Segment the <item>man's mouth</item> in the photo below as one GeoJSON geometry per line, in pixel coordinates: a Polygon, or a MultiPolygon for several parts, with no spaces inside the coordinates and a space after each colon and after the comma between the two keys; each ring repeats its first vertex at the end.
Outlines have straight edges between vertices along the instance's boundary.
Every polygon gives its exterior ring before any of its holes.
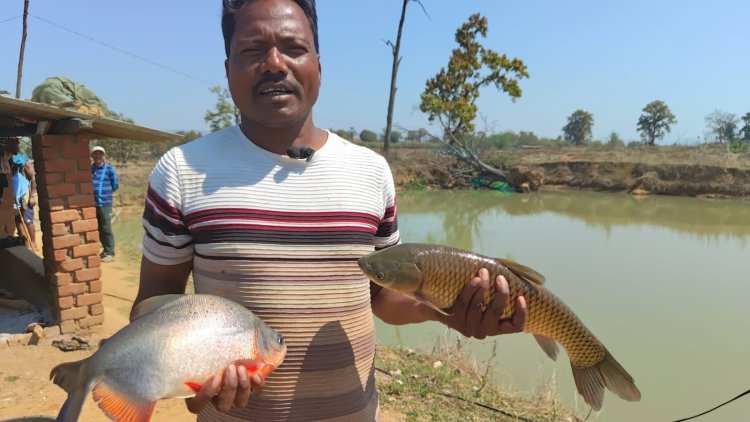
{"type": "Polygon", "coordinates": [[[270,87],[259,90],[260,95],[265,96],[274,97],[288,95],[292,95],[296,92],[294,90],[284,87],[270,87]]]}

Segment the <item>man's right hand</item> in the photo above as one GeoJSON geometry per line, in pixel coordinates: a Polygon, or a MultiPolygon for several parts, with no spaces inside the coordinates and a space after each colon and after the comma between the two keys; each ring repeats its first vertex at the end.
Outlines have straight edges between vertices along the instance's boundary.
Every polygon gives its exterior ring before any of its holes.
{"type": "Polygon", "coordinates": [[[265,383],[264,378],[258,373],[248,376],[247,369],[241,365],[229,365],[224,371],[210,378],[203,385],[201,389],[194,397],[186,399],[187,408],[192,413],[199,414],[211,401],[219,412],[226,413],[233,407],[244,408],[247,404],[251,395],[259,395],[265,383]]]}

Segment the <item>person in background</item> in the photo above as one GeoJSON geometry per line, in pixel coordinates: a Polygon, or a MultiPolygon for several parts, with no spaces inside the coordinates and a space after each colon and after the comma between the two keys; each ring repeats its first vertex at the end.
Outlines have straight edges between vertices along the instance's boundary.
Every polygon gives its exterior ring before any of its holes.
{"type": "Polygon", "coordinates": [[[112,228],[112,217],[113,193],[119,188],[119,184],[116,171],[113,166],[106,162],[106,154],[104,148],[100,146],[96,146],[92,148],[91,155],[93,162],[91,168],[93,188],[96,207],[100,240],[104,249],[101,254],[101,261],[106,263],[114,261],[115,256],[115,240],[112,228]]]}
{"type": "Polygon", "coordinates": [[[33,164],[24,153],[20,151],[20,140],[16,138],[10,138],[6,140],[0,166],[0,174],[11,174],[14,202],[13,207],[16,211],[15,222],[18,235],[25,243],[31,244],[35,250],[35,237],[34,208],[36,204],[36,190],[35,173],[33,164]]]}

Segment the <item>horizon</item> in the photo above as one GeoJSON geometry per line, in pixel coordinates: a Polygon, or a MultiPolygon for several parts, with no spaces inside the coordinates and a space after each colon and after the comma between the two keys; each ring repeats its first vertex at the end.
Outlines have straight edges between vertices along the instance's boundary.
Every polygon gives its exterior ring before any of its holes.
{"type": "MultiPolygon", "coordinates": [[[[645,104],[655,100],[665,101],[678,120],[659,145],[686,144],[705,141],[706,117],[717,109],[740,116],[750,112],[744,70],[750,67],[750,57],[742,53],[743,40],[750,39],[750,28],[742,21],[750,12],[750,4],[738,0],[696,1],[633,2],[607,5],[582,0],[560,4],[539,2],[500,4],[474,0],[448,5],[423,2],[429,18],[415,1],[409,4],[403,34],[393,127],[400,130],[425,128],[435,135],[442,131],[417,108],[426,81],[446,65],[454,44],[454,31],[476,11],[489,19],[488,38],[478,40],[486,47],[526,63],[531,78],[521,80],[522,96],[514,103],[508,95],[488,86],[481,91],[476,128],[491,133],[530,131],[541,138],[558,138],[571,113],[580,108],[594,115],[593,138],[605,141],[614,130],[626,141],[641,140],[635,126],[645,104]]],[[[163,130],[196,130],[205,134],[210,131],[203,118],[206,111],[214,107],[217,97],[208,90],[215,85],[226,87],[219,3],[203,2],[185,7],[173,0],[154,4],[141,0],[124,3],[93,3],[77,0],[61,3],[51,0],[32,0],[30,4],[21,98],[29,99],[33,88],[50,76],[65,76],[93,90],[112,109],[133,119],[137,124],[163,130]]],[[[391,49],[384,40],[395,41],[402,1],[389,0],[374,6],[357,2],[318,2],[318,13],[323,79],[319,98],[313,112],[315,124],[324,129],[369,129],[381,135],[385,126],[392,61],[391,49]]],[[[0,54],[9,59],[0,71],[0,90],[9,90],[14,96],[22,24],[23,0],[0,10],[0,54]]]]}

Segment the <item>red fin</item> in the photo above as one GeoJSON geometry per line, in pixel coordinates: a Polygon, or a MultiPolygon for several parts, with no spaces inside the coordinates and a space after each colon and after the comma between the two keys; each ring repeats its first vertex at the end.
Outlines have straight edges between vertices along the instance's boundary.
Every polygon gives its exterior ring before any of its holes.
{"type": "Polygon", "coordinates": [[[155,406],[155,402],[143,402],[137,401],[120,393],[110,386],[104,381],[97,383],[93,390],[93,397],[101,409],[111,420],[131,422],[149,422],[155,406]]]}
{"type": "Polygon", "coordinates": [[[246,369],[248,377],[252,377],[254,374],[259,373],[263,377],[268,376],[274,369],[272,365],[269,365],[261,361],[248,359],[249,360],[244,360],[236,361],[235,364],[244,366],[246,369]]]}
{"type": "Polygon", "coordinates": [[[183,383],[187,386],[196,393],[197,393],[201,390],[202,386],[202,384],[196,382],[190,381],[188,381],[183,383]]]}

